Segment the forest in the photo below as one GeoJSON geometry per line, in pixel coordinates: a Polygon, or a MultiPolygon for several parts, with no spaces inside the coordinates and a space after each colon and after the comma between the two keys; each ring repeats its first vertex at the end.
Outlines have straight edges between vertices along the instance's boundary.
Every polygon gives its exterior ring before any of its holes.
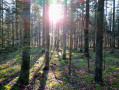
{"type": "Polygon", "coordinates": [[[0,90],[119,90],[119,0],[0,0],[0,90]]]}

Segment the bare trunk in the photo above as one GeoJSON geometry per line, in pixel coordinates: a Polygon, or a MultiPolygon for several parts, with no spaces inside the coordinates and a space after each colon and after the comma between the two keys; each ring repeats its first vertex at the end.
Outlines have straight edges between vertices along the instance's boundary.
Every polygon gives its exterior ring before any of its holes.
{"type": "Polygon", "coordinates": [[[114,51],[115,47],[115,0],[113,0],[113,21],[112,34],[112,50],[113,48],[112,53],[114,51]]]}
{"type": "Polygon", "coordinates": [[[84,32],[85,38],[84,36],[85,40],[85,46],[84,53],[85,57],[89,57],[89,47],[88,34],[89,21],[89,0],[86,0],[86,15],[85,20],[86,18],[85,23],[85,27],[84,32]]]}
{"type": "Polygon", "coordinates": [[[63,59],[66,60],[66,36],[67,24],[67,1],[64,9],[64,20],[63,24],[64,22],[63,31],[63,59]]]}
{"type": "Polygon", "coordinates": [[[118,43],[117,47],[119,50],[119,17],[118,20],[118,43]]]}
{"type": "Polygon", "coordinates": [[[98,5],[97,20],[97,30],[96,45],[96,53],[95,68],[95,82],[99,84],[102,84],[102,68],[103,54],[103,23],[104,9],[104,0],[100,0],[98,1],[98,5]]]}
{"type": "Polygon", "coordinates": [[[46,7],[45,12],[46,12],[45,17],[45,23],[46,21],[45,25],[46,23],[45,29],[46,27],[45,32],[45,41],[46,39],[45,48],[45,65],[44,69],[47,70],[49,70],[49,40],[50,42],[49,38],[50,40],[49,31],[49,7],[48,0],[46,0],[46,4],[45,9],[46,7]]]}
{"type": "Polygon", "coordinates": [[[23,47],[22,58],[22,62],[20,74],[19,81],[21,84],[28,84],[29,82],[29,76],[30,62],[30,52],[29,54],[30,50],[30,2],[23,2],[23,17],[22,15],[23,23],[23,47]]]}
{"type": "Polygon", "coordinates": [[[73,45],[72,40],[73,42],[72,36],[73,24],[73,1],[71,0],[71,13],[70,11],[71,16],[70,27],[71,25],[70,30],[70,38],[69,51],[69,75],[71,75],[71,63],[72,51],[72,43],[73,45]]]}
{"type": "Polygon", "coordinates": [[[45,47],[45,3],[43,6],[43,24],[42,37],[42,45],[44,49],[45,47]]]}

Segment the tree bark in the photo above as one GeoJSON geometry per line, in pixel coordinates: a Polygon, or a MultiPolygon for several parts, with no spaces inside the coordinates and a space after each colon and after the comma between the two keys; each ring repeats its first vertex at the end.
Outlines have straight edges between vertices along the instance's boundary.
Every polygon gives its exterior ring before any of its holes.
{"type": "Polygon", "coordinates": [[[1,36],[2,41],[2,45],[1,45],[3,49],[4,45],[4,37],[3,33],[4,35],[3,28],[3,23],[4,25],[3,20],[3,0],[1,2],[1,8],[2,6],[1,13],[1,30],[2,38],[1,36]]]}
{"type": "Polygon", "coordinates": [[[118,43],[117,47],[119,50],[119,16],[118,19],[118,43]]]}
{"type": "Polygon", "coordinates": [[[88,30],[89,26],[89,0],[86,0],[86,11],[85,24],[84,35],[85,43],[84,47],[85,45],[84,52],[84,56],[87,57],[88,67],[89,70],[89,34],[88,30]]]}
{"type": "Polygon", "coordinates": [[[64,8],[64,20],[63,24],[64,22],[63,31],[63,59],[66,60],[66,36],[67,24],[67,1],[66,4],[64,8]]]}
{"type": "Polygon", "coordinates": [[[16,0],[16,45],[18,45],[18,1],[16,0]]]}
{"type": "Polygon", "coordinates": [[[38,27],[39,31],[38,41],[38,45],[41,46],[41,29],[40,25],[41,25],[39,20],[39,29],[38,27]]]}
{"type": "Polygon", "coordinates": [[[49,70],[49,40],[50,42],[49,38],[50,40],[49,31],[49,5],[48,0],[46,0],[46,4],[45,11],[46,9],[45,13],[46,11],[45,16],[45,25],[46,23],[45,30],[45,41],[46,39],[45,46],[45,65],[44,69],[47,70],[49,70]]]}
{"type": "Polygon", "coordinates": [[[112,43],[111,44],[112,39],[110,38],[112,38],[111,31],[112,25],[111,27],[112,23],[112,19],[110,17],[110,27],[109,38],[109,44],[111,49],[112,43]]]}
{"type": "Polygon", "coordinates": [[[71,0],[71,8],[70,15],[71,13],[70,20],[71,18],[70,23],[70,37],[69,50],[69,75],[71,75],[71,62],[72,52],[72,48],[73,40],[72,36],[73,24],[73,1],[71,0]]]}
{"type": "Polygon", "coordinates": [[[59,50],[59,23],[57,26],[57,50],[59,50]]]}
{"type": "Polygon", "coordinates": [[[104,10],[104,0],[100,0],[98,1],[98,5],[97,20],[97,30],[96,45],[96,53],[95,68],[95,82],[99,84],[102,84],[102,68],[103,54],[103,24],[104,10]]]}
{"type": "Polygon", "coordinates": [[[45,6],[46,8],[45,3],[44,1],[43,8],[43,24],[42,37],[42,45],[44,49],[45,47],[45,6]]]}
{"type": "Polygon", "coordinates": [[[82,4],[82,29],[80,31],[80,52],[83,52],[83,32],[82,32],[84,29],[84,1],[82,4]]]}
{"type": "Polygon", "coordinates": [[[114,51],[115,47],[115,0],[113,0],[113,21],[112,34],[112,50],[113,48],[112,53],[114,51]]]}
{"type": "MultiPolygon", "coordinates": [[[[12,33],[13,34],[12,37],[12,46],[14,46],[14,23],[12,20],[12,33]]],[[[13,20],[14,20],[14,16],[12,14],[12,19],[13,20]]]]}
{"type": "Polygon", "coordinates": [[[89,20],[89,0],[86,0],[86,11],[85,24],[84,35],[85,35],[84,39],[85,37],[85,46],[84,53],[85,57],[89,57],[89,47],[88,34],[89,20]]]}
{"type": "MultiPolygon", "coordinates": [[[[97,24],[97,20],[96,22],[97,16],[97,10],[96,9],[98,8],[95,8],[95,24],[94,37],[94,41],[93,46],[93,50],[95,53],[95,49],[96,45],[95,47],[96,38],[96,34],[97,26],[96,28],[97,24]]],[[[95,3],[97,3],[97,0],[95,0],[95,3]]]]}
{"type": "Polygon", "coordinates": [[[28,2],[24,1],[23,4],[23,17],[22,15],[23,23],[23,45],[22,60],[21,70],[20,73],[19,82],[24,85],[25,84],[26,86],[29,82],[29,76],[30,62],[30,53],[29,55],[30,47],[30,2],[28,2]]]}

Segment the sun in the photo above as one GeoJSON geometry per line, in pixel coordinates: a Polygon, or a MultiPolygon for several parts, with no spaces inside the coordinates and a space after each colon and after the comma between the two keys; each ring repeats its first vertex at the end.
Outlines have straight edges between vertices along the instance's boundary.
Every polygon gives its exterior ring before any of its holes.
{"type": "Polygon", "coordinates": [[[49,8],[49,20],[55,24],[61,20],[62,18],[63,20],[63,6],[60,4],[51,4],[49,8]]]}

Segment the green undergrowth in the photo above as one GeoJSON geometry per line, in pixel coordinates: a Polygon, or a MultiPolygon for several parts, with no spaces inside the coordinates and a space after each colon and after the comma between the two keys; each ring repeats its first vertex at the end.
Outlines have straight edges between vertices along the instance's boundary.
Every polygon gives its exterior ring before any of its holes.
{"type": "MultiPolygon", "coordinates": [[[[12,82],[14,84],[17,80],[14,79],[19,76],[20,69],[21,67],[22,53],[22,49],[20,49],[11,53],[9,53],[5,56],[7,57],[5,58],[1,61],[0,62],[0,83],[1,81],[0,86],[0,88],[3,88],[3,90],[7,90],[5,89],[9,90],[10,87],[11,89],[12,85],[9,84],[12,82]]],[[[43,60],[37,61],[41,56],[42,54],[41,53],[43,49],[43,48],[38,47],[34,47],[30,49],[30,59],[31,57],[30,63],[30,67],[33,68],[34,72],[37,68],[36,67],[34,68],[32,67],[36,64],[35,63],[41,62],[42,65],[43,60]]],[[[33,71],[32,73],[34,73],[33,71]]]]}
{"type": "MultiPolygon", "coordinates": [[[[64,60],[62,59],[62,55],[61,51],[53,51],[52,50],[53,54],[50,61],[50,69],[48,72],[42,71],[43,67],[41,67],[44,63],[44,55],[43,57],[41,53],[43,49],[44,48],[39,48],[33,47],[35,48],[31,48],[30,52],[31,56],[30,55],[31,60],[30,67],[31,67],[30,74],[30,80],[32,81],[31,77],[32,78],[35,75],[33,86],[36,89],[38,89],[40,85],[44,84],[48,89],[46,90],[73,90],[88,89],[92,90],[92,86],[94,86],[95,90],[105,89],[103,88],[108,87],[119,89],[119,54],[115,52],[114,54],[110,54],[110,50],[106,50],[103,52],[103,56],[105,56],[103,60],[103,65],[104,67],[104,59],[105,61],[105,71],[103,67],[103,84],[102,86],[101,86],[97,84],[94,85],[95,63],[95,53],[91,48],[90,51],[90,57],[89,59],[90,63],[90,67],[88,72],[87,62],[87,58],[84,57],[83,52],[82,54],[79,50],[81,49],[76,50],[72,50],[71,70],[71,76],[68,75],[68,71],[69,59],[68,61],[69,56],[69,52],[67,49],[66,54],[66,58],[68,59],[64,60]]],[[[22,55],[21,50],[19,50],[8,54],[4,60],[0,62],[0,82],[4,82],[1,86],[3,87],[1,88],[7,89],[11,88],[14,83],[17,81],[16,77],[18,78],[21,65],[21,63],[22,55]],[[11,78],[11,80],[7,80],[10,78],[11,78]],[[13,84],[10,83],[12,81],[13,84]]],[[[17,87],[16,87],[17,89],[19,88],[17,87]]]]}
{"type": "MultiPolygon", "coordinates": [[[[90,69],[89,67],[90,72],[88,72],[87,63],[87,58],[83,57],[83,53],[80,53],[80,52],[76,50],[72,50],[72,74],[70,80],[68,77],[68,60],[57,60],[59,59],[58,57],[54,59],[51,60],[51,66],[55,67],[57,72],[61,72],[60,74],[60,78],[65,79],[63,83],[64,85],[64,86],[68,84],[70,84],[74,89],[85,88],[87,86],[91,86],[93,84],[94,80],[95,68],[94,70],[95,62],[95,52],[92,50],[88,51],[90,52],[90,69]],[[57,65],[58,67],[58,68],[56,67],[57,65]]],[[[118,74],[119,69],[118,65],[119,55],[118,53],[110,54],[110,51],[109,50],[105,50],[103,53],[103,57],[105,58],[105,64],[106,62],[105,66],[106,68],[107,69],[103,70],[103,81],[104,79],[103,86],[106,87],[104,86],[109,87],[111,84],[112,88],[118,88],[119,86],[118,81],[119,83],[119,72],[118,74]],[[109,80],[111,81],[108,81],[109,80]]],[[[95,86],[97,90],[101,87],[97,85],[95,86]]],[[[67,59],[69,54],[69,53],[67,50],[66,55],[67,53],[67,59]]],[[[101,88],[103,88],[102,85],[101,88]]],[[[104,61],[103,64],[104,66],[104,61]]],[[[56,74],[57,76],[57,73],[56,74]]]]}

